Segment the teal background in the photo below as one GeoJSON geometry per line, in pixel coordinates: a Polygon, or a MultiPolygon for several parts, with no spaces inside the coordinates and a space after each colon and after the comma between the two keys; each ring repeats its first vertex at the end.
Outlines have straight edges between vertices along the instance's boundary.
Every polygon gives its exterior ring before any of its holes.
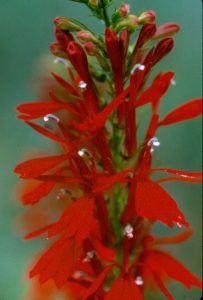
{"type": "MultiPolygon", "coordinates": [[[[101,31],[102,24],[89,17],[89,11],[82,5],[64,0],[0,0],[0,192],[0,296],[0,300],[21,300],[26,288],[27,282],[24,275],[29,261],[33,254],[41,248],[38,242],[24,242],[19,232],[15,229],[17,217],[25,210],[17,203],[14,189],[19,179],[11,172],[14,167],[23,157],[23,153],[32,148],[44,148],[48,146],[45,140],[37,135],[21,122],[15,119],[15,106],[20,103],[36,99],[36,93],[31,87],[31,79],[36,70],[36,64],[40,56],[48,52],[50,42],[54,41],[53,32],[53,18],[58,15],[65,15],[80,19],[85,24],[101,31]]],[[[175,50],[162,62],[160,68],[164,70],[174,70],[176,74],[175,79],[178,83],[171,88],[167,96],[164,100],[163,114],[179,104],[201,95],[201,0],[180,0],[176,1],[166,0],[139,0],[130,2],[132,13],[138,13],[145,9],[152,9],[156,11],[158,24],[173,21],[179,23],[183,29],[176,37],[175,50]]],[[[199,119],[162,129],[157,133],[162,145],[155,153],[155,160],[160,161],[163,166],[194,171],[201,169],[201,123],[199,119]]],[[[195,273],[201,277],[201,240],[202,224],[201,190],[199,186],[182,183],[174,183],[167,186],[171,193],[175,197],[190,223],[195,230],[195,235],[187,242],[182,245],[170,247],[171,251],[195,273]]],[[[199,300],[201,291],[195,290],[189,291],[180,285],[174,283],[169,286],[177,300],[199,300]]],[[[170,230],[159,224],[155,230],[160,234],[170,234],[170,230]]],[[[151,296],[150,300],[166,298],[157,296],[151,296]]]]}

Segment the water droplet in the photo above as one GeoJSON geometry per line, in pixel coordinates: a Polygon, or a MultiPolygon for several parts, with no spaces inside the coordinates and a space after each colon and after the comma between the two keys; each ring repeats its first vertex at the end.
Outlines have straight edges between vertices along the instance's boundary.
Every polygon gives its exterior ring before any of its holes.
{"type": "Polygon", "coordinates": [[[66,67],[69,65],[66,59],[65,59],[58,57],[59,58],[55,58],[54,61],[55,64],[60,63],[64,65],[66,67]]]}
{"type": "Polygon", "coordinates": [[[132,76],[135,72],[137,70],[143,71],[145,68],[145,66],[141,64],[135,64],[130,73],[131,73],[132,76]]]}
{"type": "Polygon", "coordinates": [[[86,89],[87,85],[87,83],[82,80],[79,82],[79,86],[82,90],[86,89]]]}
{"type": "Polygon", "coordinates": [[[83,260],[83,262],[89,262],[95,257],[96,253],[93,249],[92,251],[87,252],[86,256],[83,260]]]}
{"type": "Polygon", "coordinates": [[[133,232],[133,227],[129,224],[127,224],[124,229],[124,235],[131,239],[132,238],[134,237],[133,232]]]}
{"type": "Polygon", "coordinates": [[[73,273],[73,277],[76,279],[79,279],[84,277],[85,273],[81,271],[76,271],[73,273]]]}
{"type": "Polygon", "coordinates": [[[175,80],[173,79],[171,79],[171,85],[175,86],[177,84],[175,80]]]}
{"type": "Polygon", "coordinates": [[[78,150],[78,155],[82,157],[85,156],[91,157],[92,156],[88,149],[84,148],[80,148],[82,149],[78,150]]]}
{"type": "Polygon", "coordinates": [[[60,200],[66,196],[64,195],[70,195],[72,198],[73,196],[72,192],[68,189],[64,188],[62,188],[61,190],[60,188],[58,195],[56,196],[57,200],[60,200]]]}
{"type": "Polygon", "coordinates": [[[176,223],[179,228],[180,228],[184,227],[182,226],[182,222],[183,220],[181,216],[178,216],[178,221],[176,223]]]}
{"type": "Polygon", "coordinates": [[[49,122],[48,121],[52,120],[58,123],[60,122],[60,120],[56,115],[52,114],[46,114],[48,115],[44,116],[44,118],[43,118],[45,122],[49,122]]]}
{"type": "Polygon", "coordinates": [[[143,278],[141,276],[137,276],[135,280],[135,282],[138,286],[142,286],[143,284],[143,278]]]}
{"type": "Polygon", "coordinates": [[[177,224],[177,226],[180,228],[182,228],[182,223],[181,225],[178,221],[177,224]]]}
{"type": "Polygon", "coordinates": [[[150,139],[147,144],[150,148],[151,147],[150,151],[151,153],[154,152],[155,148],[153,147],[159,147],[160,145],[160,143],[157,137],[154,137],[150,139]]]}

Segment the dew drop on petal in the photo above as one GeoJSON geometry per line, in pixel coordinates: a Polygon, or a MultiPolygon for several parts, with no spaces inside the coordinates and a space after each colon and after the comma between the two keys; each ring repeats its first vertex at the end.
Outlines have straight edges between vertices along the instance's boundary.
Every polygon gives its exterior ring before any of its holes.
{"type": "Polygon", "coordinates": [[[58,57],[59,58],[55,58],[54,61],[55,64],[60,63],[64,65],[66,67],[69,65],[66,59],[65,59],[58,57]]]}
{"type": "Polygon", "coordinates": [[[48,121],[52,120],[58,123],[60,122],[60,120],[56,115],[52,114],[46,114],[48,115],[44,116],[44,118],[43,118],[45,122],[49,122],[48,121]]]}
{"type": "Polygon", "coordinates": [[[92,156],[88,149],[84,148],[80,148],[82,149],[78,150],[78,155],[82,157],[85,156],[91,157],[92,156]]]}
{"type": "Polygon", "coordinates": [[[80,279],[84,277],[85,273],[81,271],[75,271],[73,274],[73,278],[78,279],[80,279]]]}
{"type": "Polygon", "coordinates": [[[83,260],[83,262],[89,262],[94,258],[96,254],[94,250],[87,252],[86,256],[83,260]]]}
{"type": "Polygon", "coordinates": [[[145,66],[141,64],[135,64],[133,68],[132,68],[130,73],[132,74],[130,75],[133,75],[137,69],[138,70],[143,71],[145,68],[145,66]]]}
{"type": "Polygon", "coordinates": [[[143,278],[141,276],[137,276],[135,280],[135,282],[138,286],[142,286],[143,284],[143,278]]]}
{"type": "Polygon", "coordinates": [[[79,82],[79,88],[83,89],[82,90],[86,89],[87,85],[87,83],[82,80],[79,82]]]}
{"type": "Polygon", "coordinates": [[[175,86],[177,84],[175,80],[173,79],[171,79],[171,85],[175,86]]]}
{"type": "Polygon", "coordinates": [[[67,195],[71,195],[69,196],[73,197],[73,195],[72,193],[69,189],[63,188],[61,189],[60,189],[56,197],[58,201],[59,200],[60,200],[64,198],[66,194],[67,195]]]}
{"type": "Polygon", "coordinates": [[[129,224],[127,224],[124,229],[124,235],[131,239],[132,238],[134,237],[133,231],[133,227],[129,224]]]}
{"type": "Polygon", "coordinates": [[[177,221],[177,226],[180,228],[182,228],[182,225],[178,222],[177,221]]]}
{"type": "Polygon", "coordinates": [[[151,147],[150,153],[151,151],[151,153],[156,149],[153,147],[159,147],[160,145],[160,143],[157,137],[154,137],[150,139],[147,144],[150,148],[151,147]]]}

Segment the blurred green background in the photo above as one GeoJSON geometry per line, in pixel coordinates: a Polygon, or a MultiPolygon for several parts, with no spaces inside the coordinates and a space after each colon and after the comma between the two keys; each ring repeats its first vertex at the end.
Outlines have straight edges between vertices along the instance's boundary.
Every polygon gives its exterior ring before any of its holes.
{"type": "MultiPolygon", "coordinates": [[[[58,15],[65,15],[77,18],[88,25],[101,31],[102,25],[99,21],[95,22],[94,18],[90,17],[89,11],[81,5],[65,0],[0,0],[0,101],[0,188],[1,192],[0,207],[0,300],[21,300],[27,285],[25,277],[26,267],[33,254],[40,249],[40,243],[33,241],[24,242],[18,232],[14,229],[17,217],[25,210],[16,202],[14,188],[19,179],[11,172],[14,167],[23,157],[23,153],[32,148],[44,148],[48,146],[45,140],[37,135],[21,122],[15,119],[15,106],[22,102],[36,100],[36,94],[32,88],[30,83],[36,69],[37,61],[42,54],[48,53],[50,41],[54,41],[53,30],[53,18],[58,15]]],[[[175,79],[177,84],[171,87],[162,107],[164,112],[168,111],[180,103],[201,95],[201,0],[180,0],[176,1],[166,0],[136,0],[130,1],[132,13],[139,13],[144,9],[154,9],[157,13],[158,25],[170,21],[179,23],[183,29],[176,37],[175,50],[162,62],[160,68],[164,70],[174,70],[176,74],[175,79]]],[[[157,133],[162,146],[155,152],[155,159],[161,162],[163,166],[194,171],[201,169],[201,123],[198,119],[193,121],[162,129],[157,133]]],[[[195,235],[187,242],[182,245],[171,247],[171,251],[178,257],[197,275],[201,277],[201,234],[202,230],[201,215],[201,190],[199,186],[182,183],[174,183],[167,186],[178,202],[195,231],[195,235]]],[[[187,291],[179,284],[171,284],[170,289],[177,300],[198,300],[201,292],[197,290],[187,291]]],[[[159,224],[155,230],[160,234],[170,234],[170,230],[159,224]]],[[[153,299],[161,300],[166,298],[156,295],[153,299]]]]}

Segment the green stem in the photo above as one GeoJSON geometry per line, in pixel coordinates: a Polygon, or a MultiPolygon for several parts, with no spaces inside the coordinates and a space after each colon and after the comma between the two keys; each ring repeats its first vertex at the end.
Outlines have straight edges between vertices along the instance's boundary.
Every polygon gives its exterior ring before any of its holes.
{"type": "Polygon", "coordinates": [[[103,12],[103,15],[106,27],[109,27],[110,25],[110,21],[108,16],[106,7],[105,6],[104,0],[101,0],[101,4],[103,12]]]}

